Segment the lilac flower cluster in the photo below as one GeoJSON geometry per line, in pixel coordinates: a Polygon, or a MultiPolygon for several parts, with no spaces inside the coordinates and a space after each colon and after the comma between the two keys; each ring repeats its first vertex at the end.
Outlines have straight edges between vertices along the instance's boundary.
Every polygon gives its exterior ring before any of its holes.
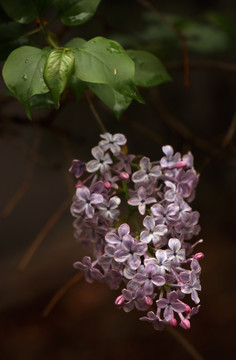
{"type": "Polygon", "coordinates": [[[198,312],[200,299],[197,292],[201,290],[199,277],[201,270],[199,262],[204,256],[202,252],[194,253],[194,247],[203,240],[198,240],[193,244],[189,241],[200,232],[200,228],[198,224],[199,215],[198,211],[193,211],[189,204],[194,198],[199,176],[194,169],[193,162],[193,157],[190,152],[182,157],[179,153],[174,153],[173,148],[168,145],[162,147],[164,155],[159,161],[152,162],[149,158],[127,154],[126,139],[123,134],[114,134],[106,133],[101,136],[102,140],[92,150],[93,159],[86,163],[79,160],[74,160],[70,170],[78,180],[71,210],[74,217],[75,237],[84,244],[91,247],[93,251],[94,260],[87,256],[74,264],[75,269],[84,270],[87,282],[98,280],[107,284],[112,289],[121,288],[121,292],[114,303],[128,312],[135,308],[141,311],[147,311],[147,315],[139,319],[150,322],[156,330],[161,330],[166,325],[176,326],[178,322],[185,329],[190,329],[190,318],[198,312]],[[192,303],[197,306],[188,305],[184,300],[185,296],[192,303]]]}

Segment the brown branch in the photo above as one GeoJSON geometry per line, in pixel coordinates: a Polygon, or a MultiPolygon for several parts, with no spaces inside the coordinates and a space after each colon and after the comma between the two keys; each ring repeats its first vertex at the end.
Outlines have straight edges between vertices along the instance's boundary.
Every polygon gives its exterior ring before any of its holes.
{"type": "Polygon", "coordinates": [[[105,134],[106,130],[105,127],[102,121],[93,104],[91,98],[90,93],[89,91],[85,91],[85,95],[89,105],[90,109],[94,116],[103,134],[104,132],[105,134]]]}
{"type": "Polygon", "coordinates": [[[23,198],[26,192],[29,188],[33,177],[33,171],[38,157],[37,152],[40,145],[41,141],[42,132],[40,130],[39,132],[35,138],[35,139],[34,143],[30,152],[30,163],[26,172],[26,175],[24,181],[13,195],[5,206],[0,215],[2,217],[0,218],[5,218],[9,216],[22,198],[23,198]]]}
{"type": "Polygon", "coordinates": [[[18,270],[22,272],[23,271],[24,271],[31,259],[34,254],[38,248],[39,246],[48,234],[50,231],[57,223],[60,219],[63,214],[68,207],[70,203],[69,199],[65,199],[58,208],[46,223],[40,231],[36,237],[26,253],[25,254],[18,267],[18,270]]]}
{"type": "Polygon", "coordinates": [[[179,39],[182,45],[183,53],[183,57],[184,77],[184,86],[187,87],[189,86],[189,54],[187,42],[185,37],[177,27],[170,21],[155,7],[148,1],[144,0],[138,0],[136,1],[142,5],[142,6],[151,11],[172,29],[175,33],[179,39]]]}
{"type": "Polygon", "coordinates": [[[83,278],[84,274],[85,273],[81,272],[76,274],[58,290],[49,302],[45,308],[42,313],[42,315],[44,318],[48,317],[48,316],[52,310],[56,305],[58,302],[67,291],[83,278]]]}

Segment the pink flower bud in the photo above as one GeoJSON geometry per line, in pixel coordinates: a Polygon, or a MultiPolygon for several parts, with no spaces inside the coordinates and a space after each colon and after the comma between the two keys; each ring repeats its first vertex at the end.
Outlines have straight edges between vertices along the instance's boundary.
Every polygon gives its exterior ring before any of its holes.
{"type": "Polygon", "coordinates": [[[115,305],[120,306],[124,303],[125,300],[123,295],[121,295],[117,297],[115,301],[115,305]]]}
{"type": "Polygon", "coordinates": [[[184,283],[182,281],[178,281],[178,285],[183,285],[184,283]]]}
{"type": "Polygon", "coordinates": [[[176,327],[177,325],[177,320],[174,318],[172,318],[169,323],[172,327],[176,327]]]}
{"type": "Polygon", "coordinates": [[[180,169],[178,168],[183,168],[187,166],[187,162],[183,161],[180,161],[175,164],[175,168],[180,169]]]}
{"type": "Polygon", "coordinates": [[[111,183],[109,181],[105,181],[104,184],[105,188],[108,190],[112,189],[111,188],[111,183]]]}
{"type": "Polygon", "coordinates": [[[85,186],[84,185],[82,181],[78,181],[75,186],[77,188],[81,186],[85,186]]]}
{"type": "Polygon", "coordinates": [[[185,304],[184,303],[185,307],[185,312],[187,313],[191,313],[191,307],[189,305],[185,304]]]}
{"type": "Polygon", "coordinates": [[[181,321],[180,325],[183,329],[188,330],[190,329],[191,325],[190,326],[190,321],[187,319],[183,318],[181,321]]]}
{"type": "Polygon", "coordinates": [[[197,260],[202,260],[204,258],[204,254],[201,252],[197,253],[192,257],[197,260]]]}
{"type": "Polygon", "coordinates": [[[129,174],[126,172],[122,172],[119,174],[119,178],[124,181],[128,181],[129,179],[129,174]]]}
{"type": "Polygon", "coordinates": [[[153,303],[153,299],[152,301],[151,297],[147,296],[145,296],[145,301],[148,306],[151,306],[153,303]]]}

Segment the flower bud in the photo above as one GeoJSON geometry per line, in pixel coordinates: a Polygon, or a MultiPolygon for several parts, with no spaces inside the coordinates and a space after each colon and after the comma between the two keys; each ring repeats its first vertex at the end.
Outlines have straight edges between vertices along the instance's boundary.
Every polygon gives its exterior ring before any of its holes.
{"type": "Polygon", "coordinates": [[[178,168],[183,168],[187,166],[187,162],[183,161],[180,161],[175,164],[175,168],[180,169],[178,168]]]}
{"type": "Polygon", "coordinates": [[[169,326],[176,327],[177,325],[177,320],[174,318],[172,318],[169,323],[171,325],[169,326]]]}
{"type": "Polygon", "coordinates": [[[204,258],[204,254],[201,252],[197,253],[192,257],[197,260],[202,260],[204,258]]]}
{"type": "Polygon", "coordinates": [[[84,185],[82,181],[78,181],[75,186],[77,188],[81,186],[85,186],[84,185]]]}
{"type": "Polygon", "coordinates": [[[115,305],[120,306],[124,303],[125,300],[123,295],[121,295],[117,297],[115,301],[115,305]]]}
{"type": "Polygon", "coordinates": [[[108,190],[112,189],[111,188],[111,183],[109,181],[105,181],[104,184],[105,188],[108,190]]]}
{"type": "Polygon", "coordinates": [[[181,321],[180,325],[183,329],[188,330],[190,329],[191,325],[190,326],[190,321],[187,319],[183,318],[181,321]]]}
{"type": "Polygon", "coordinates": [[[148,306],[151,306],[153,303],[153,301],[151,297],[149,296],[145,296],[145,301],[148,306]]]}
{"type": "Polygon", "coordinates": [[[119,175],[120,180],[127,181],[129,180],[129,174],[126,172],[121,172],[119,175]]]}

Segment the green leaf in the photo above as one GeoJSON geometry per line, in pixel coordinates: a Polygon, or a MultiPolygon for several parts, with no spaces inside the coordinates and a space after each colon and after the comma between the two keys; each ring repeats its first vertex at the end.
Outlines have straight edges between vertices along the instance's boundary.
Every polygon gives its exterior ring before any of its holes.
{"type": "Polygon", "coordinates": [[[67,43],[66,43],[64,47],[69,48],[75,48],[79,47],[85,43],[86,43],[86,40],[82,38],[77,37],[72,39],[67,43]]]}
{"type": "Polygon", "coordinates": [[[150,53],[145,51],[133,50],[127,50],[128,54],[135,63],[135,83],[140,86],[147,87],[158,85],[162,83],[170,81],[171,79],[161,62],[156,56],[150,53]]]}
{"type": "Polygon", "coordinates": [[[30,107],[36,109],[47,109],[51,107],[54,103],[50,92],[46,92],[48,93],[35,95],[30,98],[30,107]]]}
{"type": "Polygon", "coordinates": [[[100,99],[101,100],[112,110],[117,118],[119,118],[123,112],[129,106],[132,101],[132,98],[128,97],[125,96],[117,91],[113,88],[107,85],[101,84],[89,84],[88,86],[100,99]]]}
{"type": "Polygon", "coordinates": [[[194,51],[206,53],[219,52],[225,51],[229,45],[229,39],[225,33],[219,29],[212,26],[207,25],[198,23],[192,23],[187,24],[182,28],[182,32],[186,37],[189,49],[194,51]]]}
{"type": "Polygon", "coordinates": [[[101,37],[97,37],[88,41],[78,48],[70,49],[73,51],[75,58],[75,75],[83,81],[108,85],[125,96],[133,98],[141,102],[142,100],[136,89],[134,81],[135,69],[134,63],[121,46],[121,45],[114,41],[101,37]]]}
{"type": "Polygon", "coordinates": [[[206,18],[214,24],[218,26],[224,31],[230,35],[234,37],[236,37],[236,19],[227,15],[215,12],[210,12],[206,14],[206,18]]]}
{"type": "Polygon", "coordinates": [[[58,9],[60,17],[63,23],[68,26],[76,26],[82,24],[90,19],[94,14],[101,0],[53,0],[54,5],[58,9]]]}
{"type": "Polygon", "coordinates": [[[11,18],[17,22],[22,23],[28,23],[32,21],[44,11],[50,4],[50,0],[0,0],[0,4],[1,4],[5,11],[11,18]]]}
{"type": "Polygon", "coordinates": [[[48,49],[42,50],[34,47],[28,46],[24,46],[15,50],[10,54],[5,63],[3,67],[3,77],[6,84],[10,91],[15,95],[25,108],[27,116],[31,119],[30,110],[30,99],[33,95],[46,93],[49,90],[46,85],[43,78],[43,70],[46,59],[48,53],[48,49]]]}
{"type": "Polygon", "coordinates": [[[70,86],[74,94],[77,101],[80,100],[81,97],[83,92],[87,85],[87,84],[79,79],[74,75],[72,75],[69,82],[69,86],[70,86]]]}
{"type": "Polygon", "coordinates": [[[54,102],[56,108],[60,107],[59,106],[59,100],[60,96],[64,90],[72,74],[74,67],[74,57],[71,51],[64,49],[56,49],[51,51],[47,59],[44,70],[44,79],[47,85],[51,92],[54,102]]]}
{"type": "Polygon", "coordinates": [[[14,22],[7,22],[9,23],[0,24],[0,61],[5,60],[12,51],[16,48],[24,45],[28,45],[29,43],[29,39],[25,36],[24,35],[24,30],[22,25],[18,23],[14,22]]]}

